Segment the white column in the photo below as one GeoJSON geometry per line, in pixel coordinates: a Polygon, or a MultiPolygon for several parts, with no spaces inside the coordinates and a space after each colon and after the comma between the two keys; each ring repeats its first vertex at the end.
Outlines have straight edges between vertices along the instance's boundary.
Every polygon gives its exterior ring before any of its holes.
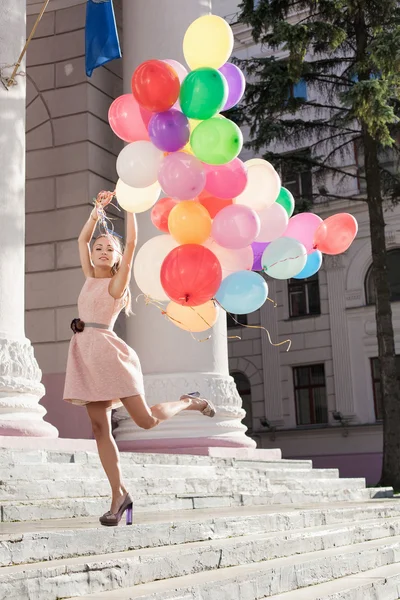
{"type": "MultiPolygon", "coordinates": [[[[34,357],[33,349],[24,332],[24,280],[25,206],[24,202],[25,186],[25,81],[24,76],[17,76],[17,84],[7,90],[0,82],[0,170],[2,177],[0,199],[1,230],[2,246],[0,260],[0,435],[17,436],[58,437],[58,432],[54,427],[43,420],[46,410],[38,404],[45,391],[41,382],[41,372],[34,357]]],[[[2,0],[0,7],[0,49],[1,65],[12,65],[17,59],[24,45],[26,36],[25,18],[26,0],[2,0]]],[[[2,69],[3,78],[10,77],[12,68],[2,69]]]]}
{"type": "Polygon", "coordinates": [[[345,281],[345,268],[343,256],[324,256],[324,265],[327,272],[330,323],[331,329],[336,408],[344,416],[353,416],[355,413],[355,408],[352,385],[351,362],[347,319],[346,314],[345,281]]]}
{"type": "MultiPolygon", "coordinates": [[[[119,425],[115,435],[121,449],[181,449],[206,448],[212,446],[244,447],[253,448],[255,443],[245,436],[245,427],[241,423],[244,413],[233,379],[229,376],[227,346],[226,319],[224,313],[212,331],[212,337],[210,341],[200,343],[193,340],[189,334],[184,332],[165,320],[155,308],[140,301],[132,307],[136,315],[127,320],[127,342],[137,350],[145,376],[146,397],[150,405],[166,401],[177,400],[182,393],[199,391],[215,403],[218,410],[218,416],[210,419],[193,412],[184,412],[154,430],[146,431],[137,428],[127,415],[125,409],[119,409],[117,416],[119,425]]],[[[200,16],[211,12],[211,0],[124,0],[123,9],[124,90],[129,93],[132,73],[139,63],[149,59],[171,58],[184,62],[182,48],[184,34],[190,23],[200,16]]],[[[149,214],[139,215],[139,247],[148,239],[157,235],[157,231],[151,223],[149,214]]],[[[133,283],[132,290],[133,298],[140,293],[133,283]]]]}
{"type": "MultiPolygon", "coordinates": [[[[264,377],[264,391],[265,413],[268,420],[273,424],[278,425],[282,424],[283,418],[282,396],[280,366],[280,348],[271,345],[266,333],[262,332],[261,338],[262,348],[262,361],[264,377]]],[[[272,302],[267,301],[260,309],[260,322],[261,326],[268,330],[274,343],[279,339],[278,323],[278,310],[272,302]]],[[[270,278],[268,282],[270,298],[275,298],[276,294],[276,282],[270,278]]]]}

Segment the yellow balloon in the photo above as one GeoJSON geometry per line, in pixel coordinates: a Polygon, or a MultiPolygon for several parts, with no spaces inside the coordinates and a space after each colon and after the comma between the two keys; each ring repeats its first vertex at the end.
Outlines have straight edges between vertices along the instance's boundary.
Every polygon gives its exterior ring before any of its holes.
{"type": "Polygon", "coordinates": [[[120,179],[119,179],[116,186],[116,194],[118,202],[122,208],[128,212],[135,213],[139,213],[144,212],[149,209],[155,204],[159,197],[161,192],[161,187],[158,181],[151,185],[145,188],[134,188],[126,184],[120,179]]]}
{"type": "Polygon", "coordinates": [[[205,15],[195,20],[189,27],[186,32],[183,43],[183,49],[186,62],[192,70],[202,67],[209,67],[218,69],[227,62],[232,52],[234,43],[234,38],[232,30],[228,23],[221,17],[214,15],[205,15]]]}
{"type": "Polygon", "coordinates": [[[170,233],[179,244],[202,244],[211,234],[212,221],[208,212],[200,203],[191,201],[181,201],[171,211],[168,218],[168,226],[170,233]]]}
{"type": "Polygon", "coordinates": [[[214,326],[218,318],[219,312],[219,307],[215,305],[213,301],[211,300],[204,304],[194,307],[183,306],[171,301],[166,308],[166,315],[172,323],[181,329],[195,333],[203,332],[214,326]]]}

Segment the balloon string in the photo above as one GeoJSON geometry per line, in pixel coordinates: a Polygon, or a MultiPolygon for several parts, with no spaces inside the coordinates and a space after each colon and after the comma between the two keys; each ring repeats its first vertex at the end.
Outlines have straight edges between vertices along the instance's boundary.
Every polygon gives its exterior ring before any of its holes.
{"type": "MultiPolygon", "coordinates": [[[[121,239],[123,237],[115,232],[113,223],[111,218],[107,216],[105,209],[102,204],[102,200],[108,200],[108,205],[110,204],[120,212],[120,208],[112,202],[116,198],[115,191],[112,192],[108,191],[100,191],[96,199],[94,199],[94,205],[96,206],[97,212],[99,216],[99,227],[101,234],[107,237],[112,243],[112,237],[117,237],[121,239]]],[[[116,252],[122,256],[124,254],[113,244],[112,244],[116,252]]]]}
{"type": "MultiPolygon", "coordinates": [[[[308,256],[308,252],[306,252],[294,257],[288,257],[277,261],[268,266],[264,265],[262,265],[262,270],[267,273],[268,273],[268,269],[272,268],[278,264],[291,260],[296,260],[301,257],[308,256]]],[[[314,252],[317,248],[314,244],[313,248],[314,252]]]]}
{"type": "MultiPolygon", "coordinates": [[[[262,326],[250,325],[246,325],[238,322],[235,318],[231,313],[227,312],[236,324],[242,327],[247,328],[264,330],[267,334],[269,342],[272,346],[277,347],[287,343],[288,345],[286,352],[290,350],[292,343],[290,339],[285,340],[281,342],[277,343],[273,343],[269,332],[266,328],[262,326]]],[[[275,308],[278,304],[273,300],[269,298],[266,298],[273,303],[275,308]]],[[[219,306],[223,308],[218,301],[214,299],[219,306]]],[[[242,338],[234,336],[238,339],[242,338]]],[[[233,338],[228,339],[234,339],[233,338]]]]}

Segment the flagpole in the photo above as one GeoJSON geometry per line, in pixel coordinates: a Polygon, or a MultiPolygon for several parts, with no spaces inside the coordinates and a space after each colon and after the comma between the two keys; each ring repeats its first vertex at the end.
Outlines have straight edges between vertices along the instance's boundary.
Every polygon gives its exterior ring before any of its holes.
{"type": "Polygon", "coordinates": [[[6,82],[7,88],[8,88],[15,84],[15,77],[20,66],[29,44],[36,31],[38,25],[47,7],[50,0],[45,0],[38,16],[29,36],[26,42],[16,63],[13,71],[10,78],[6,82]]]}

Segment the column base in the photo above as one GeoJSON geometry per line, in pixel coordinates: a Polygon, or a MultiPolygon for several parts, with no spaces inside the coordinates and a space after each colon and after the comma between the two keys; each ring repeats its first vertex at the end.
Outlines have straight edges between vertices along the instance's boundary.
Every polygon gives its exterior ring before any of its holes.
{"type": "Polygon", "coordinates": [[[114,433],[118,446],[123,449],[123,444],[128,443],[129,450],[134,451],[175,452],[175,450],[192,452],[193,448],[205,449],[211,447],[240,448],[254,449],[257,443],[245,435],[246,427],[240,422],[246,414],[241,407],[241,400],[232,377],[213,373],[178,373],[145,376],[146,399],[150,406],[165,402],[178,400],[182,394],[198,391],[216,405],[217,413],[213,419],[194,411],[184,411],[154,429],[144,430],[137,427],[123,407],[116,410],[115,421],[119,424],[114,433]]]}
{"type": "Polygon", "coordinates": [[[23,342],[1,338],[0,343],[0,436],[13,436],[46,437],[54,438],[58,437],[58,430],[51,424],[43,420],[46,413],[45,408],[38,403],[45,393],[45,388],[40,382],[42,374],[35,359],[32,346],[27,338],[23,342]]]}
{"type": "Polygon", "coordinates": [[[209,446],[195,446],[177,447],[172,440],[153,440],[152,444],[148,442],[143,443],[132,441],[121,442],[117,443],[118,447],[121,452],[130,452],[159,454],[170,454],[207,456],[215,458],[231,458],[241,460],[278,461],[282,459],[282,453],[280,449],[264,449],[237,447],[209,446]]]}

